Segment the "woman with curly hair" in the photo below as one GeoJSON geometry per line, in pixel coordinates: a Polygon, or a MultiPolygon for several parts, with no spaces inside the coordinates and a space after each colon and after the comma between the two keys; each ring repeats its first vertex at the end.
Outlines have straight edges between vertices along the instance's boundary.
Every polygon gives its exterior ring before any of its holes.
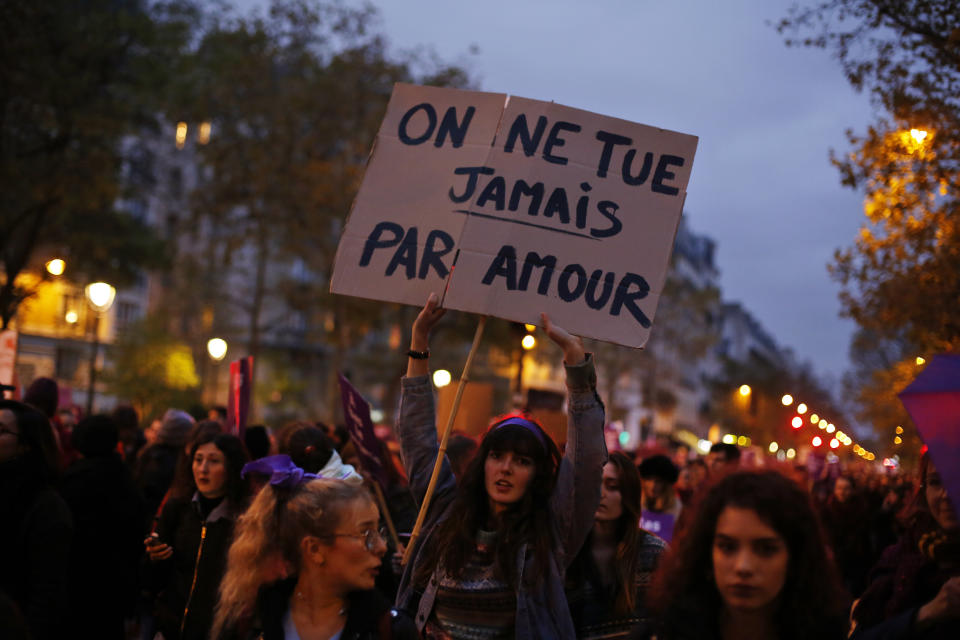
{"type": "Polygon", "coordinates": [[[647,631],[659,640],[741,639],[830,640],[847,637],[846,598],[827,550],[821,530],[807,494],[793,482],[775,471],[733,473],[723,478],[703,496],[690,525],[662,565],[652,593],[651,607],[655,621],[647,631]]]}
{"type": "Polygon", "coordinates": [[[369,492],[359,481],[322,478],[297,467],[286,454],[261,459],[246,466],[244,470],[268,476],[268,482],[238,522],[236,536],[229,552],[228,570],[222,582],[212,638],[279,640],[305,640],[314,638],[346,640],[411,639],[418,637],[412,621],[391,610],[386,599],[373,588],[387,546],[382,531],[378,529],[379,511],[369,492]]]}
{"type": "MultiPolygon", "coordinates": [[[[512,416],[490,426],[458,486],[448,461],[444,460],[424,525],[402,577],[397,604],[415,615],[416,626],[429,638],[464,638],[573,639],[575,632],[563,590],[565,572],[590,530],[599,499],[601,474],[606,455],[603,433],[604,410],[594,390],[595,378],[592,359],[584,352],[581,341],[555,325],[544,314],[542,323],[549,337],[563,350],[569,396],[568,438],[564,457],[541,427],[525,417],[512,416]]],[[[410,485],[417,501],[422,503],[438,452],[435,408],[427,361],[430,331],[444,313],[433,293],[413,325],[407,373],[402,380],[402,402],[397,428],[410,485]]]]}
{"type": "Polygon", "coordinates": [[[612,452],[603,470],[600,503],[596,512],[594,526],[568,574],[568,601],[577,632],[577,638],[581,640],[626,638],[634,627],[647,618],[646,595],[658,563],[667,546],[664,540],[640,527],[641,503],[641,478],[630,457],[621,452],[612,452]]]}
{"type": "Polygon", "coordinates": [[[870,576],[870,585],[855,606],[852,616],[855,624],[853,637],[858,640],[914,638],[932,639],[955,638],[960,620],[960,522],[937,470],[926,453],[921,457],[920,472],[921,482],[913,499],[902,518],[906,527],[905,533],[897,543],[886,549],[870,576]]]}

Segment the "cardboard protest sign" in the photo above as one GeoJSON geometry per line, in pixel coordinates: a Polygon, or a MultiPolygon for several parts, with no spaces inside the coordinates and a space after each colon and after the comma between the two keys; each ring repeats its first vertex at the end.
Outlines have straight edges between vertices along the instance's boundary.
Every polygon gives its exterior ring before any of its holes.
{"type": "Polygon", "coordinates": [[[928,448],[928,452],[942,479],[945,490],[953,505],[958,519],[960,519],[960,443],[960,354],[948,353],[935,355],[911,384],[899,394],[900,400],[910,415],[922,439],[928,448]]]}
{"type": "Polygon", "coordinates": [[[395,87],[364,178],[339,245],[331,287],[332,292],[420,306],[431,291],[439,294],[444,307],[536,324],[542,310],[573,333],[636,347],[645,344],[664,281],[698,139],[694,137],[550,103],[497,94],[399,84],[395,87]]]}
{"type": "Polygon", "coordinates": [[[360,393],[341,373],[339,381],[344,412],[344,417],[351,441],[354,445],[359,457],[361,466],[385,491],[388,486],[386,471],[386,461],[382,459],[380,442],[375,434],[371,417],[370,406],[360,393]]]}
{"type": "Polygon", "coordinates": [[[249,356],[230,363],[229,390],[227,413],[227,431],[243,439],[250,408],[250,400],[252,395],[253,373],[253,357],[249,356]]]}

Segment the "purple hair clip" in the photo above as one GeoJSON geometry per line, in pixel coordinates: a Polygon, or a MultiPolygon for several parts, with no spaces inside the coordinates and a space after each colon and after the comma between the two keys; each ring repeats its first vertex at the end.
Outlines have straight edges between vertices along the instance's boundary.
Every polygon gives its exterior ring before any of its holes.
{"type": "Polygon", "coordinates": [[[526,429],[535,435],[545,450],[548,450],[542,431],[531,421],[521,417],[518,416],[505,419],[494,427],[494,430],[498,430],[503,427],[510,426],[519,426],[526,429]]]}
{"type": "Polygon", "coordinates": [[[245,478],[248,473],[256,473],[270,476],[269,484],[275,487],[290,489],[298,486],[307,480],[319,478],[318,474],[308,473],[294,463],[288,455],[282,454],[265,457],[245,464],[241,471],[241,477],[245,478]]]}

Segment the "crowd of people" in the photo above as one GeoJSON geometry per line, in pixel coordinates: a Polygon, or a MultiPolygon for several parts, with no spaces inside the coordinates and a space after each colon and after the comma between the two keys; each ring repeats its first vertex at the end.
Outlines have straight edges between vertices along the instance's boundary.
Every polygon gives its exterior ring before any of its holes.
{"type": "Polygon", "coordinates": [[[543,316],[543,329],[563,354],[568,413],[566,442],[558,444],[535,420],[519,412],[498,418],[479,439],[460,434],[450,439],[438,473],[433,473],[439,451],[434,393],[429,377],[430,333],[445,313],[432,295],[414,323],[394,442],[383,445],[388,485],[374,492],[344,429],[304,420],[272,429],[251,425],[240,438],[229,433],[222,410],[199,419],[174,408],[143,430],[130,406],[73,422],[57,413],[55,383],[41,378],[19,400],[0,401],[0,638],[275,639],[631,639],[956,638],[960,629],[960,524],[936,468],[925,454],[915,476],[834,464],[742,469],[738,446],[718,444],[703,459],[684,447],[662,453],[608,452],[604,438],[605,408],[596,392],[595,362],[579,340],[543,316]],[[415,527],[422,503],[429,506],[415,527]]]}

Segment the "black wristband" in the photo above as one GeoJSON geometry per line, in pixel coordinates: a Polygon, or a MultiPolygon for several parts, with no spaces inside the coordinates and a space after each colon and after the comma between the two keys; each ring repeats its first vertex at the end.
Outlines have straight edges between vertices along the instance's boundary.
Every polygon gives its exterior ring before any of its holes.
{"type": "Polygon", "coordinates": [[[416,351],[411,349],[407,351],[407,354],[410,358],[418,360],[424,360],[429,358],[429,350],[421,351],[416,351]]]}

